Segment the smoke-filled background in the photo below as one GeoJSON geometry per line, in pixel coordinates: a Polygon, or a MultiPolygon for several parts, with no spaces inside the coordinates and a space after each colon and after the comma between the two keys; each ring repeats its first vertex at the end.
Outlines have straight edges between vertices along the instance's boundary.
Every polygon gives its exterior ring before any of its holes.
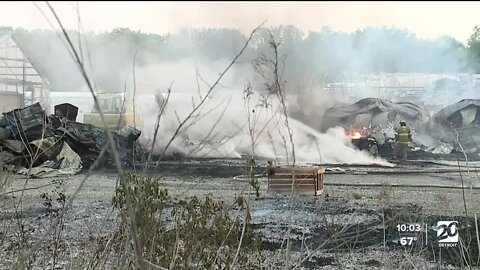
{"type": "MultiPolygon", "coordinates": [[[[285,80],[290,84],[289,91],[302,91],[323,83],[333,83],[345,78],[366,74],[393,73],[450,73],[478,71],[478,31],[475,30],[468,44],[463,44],[451,37],[446,36],[433,40],[419,38],[413,33],[395,28],[385,27],[360,29],[353,33],[335,32],[326,27],[319,31],[305,33],[293,26],[278,26],[270,29],[275,37],[282,45],[278,52],[286,57],[285,80]]],[[[173,61],[190,60],[209,65],[223,59],[231,60],[243,45],[246,37],[235,29],[186,29],[174,34],[165,35],[149,34],[131,31],[125,28],[119,28],[107,33],[82,33],[80,43],[76,32],[70,32],[74,45],[82,50],[87,66],[92,68],[91,73],[98,85],[108,91],[123,89],[125,76],[132,72],[133,56],[138,53],[136,66],[141,67],[163,61],[173,61]]],[[[55,32],[44,30],[29,31],[2,27],[0,34],[12,32],[29,56],[50,80],[53,91],[79,91],[83,86],[83,81],[65,47],[55,32]]],[[[255,36],[240,59],[240,63],[249,65],[251,60],[263,53],[269,53],[269,33],[265,30],[260,30],[255,36]]]]}
{"type": "MultiPolygon", "coordinates": [[[[469,73],[478,71],[480,33],[476,27],[468,44],[463,44],[451,37],[446,36],[434,40],[422,39],[407,31],[386,27],[360,29],[354,33],[334,32],[326,26],[319,31],[305,33],[292,26],[280,26],[269,29],[280,44],[279,51],[290,124],[293,134],[298,161],[330,163],[380,163],[363,153],[353,150],[348,138],[340,128],[332,129],[323,134],[318,132],[323,112],[335,103],[335,98],[320,91],[323,85],[370,74],[391,73],[469,73]]],[[[164,93],[172,84],[170,100],[162,117],[155,152],[160,154],[172,136],[177,126],[200,100],[242,47],[247,37],[238,31],[231,29],[185,29],[175,34],[161,35],[134,32],[122,27],[106,33],[83,33],[69,32],[73,42],[85,63],[89,75],[101,91],[112,92],[133,91],[134,71],[137,96],[137,106],[144,119],[143,140],[146,144],[151,140],[158,110],[153,95],[160,92],[164,93]]],[[[201,118],[189,121],[173,142],[168,151],[178,151],[186,155],[201,157],[238,157],[252,152],[252,142],[248,125],[248,115],[257,119],[256,128],[262,129],[253,149],[255,155],[291,161],[291,147],[282,112],[271,111],[278,106],[278,97],[269,96],[270,105],[267,109],[252,111],[259,103],[260,89],[264,88],[265,80],[254,71],[251,64],[260,56],[272,57],[272,51],[269,45],[270,36],[266,29],[260,29],[235,64],[220,82],[199,112],[201,118]],[[250,84],[254,93],[250,100],[251,104],[247,108],[244,89],[250,84]]],[[[49,80],[53,92],[87,91],[86,85],[66,47],[55,32],[44,30],[27,31],[22,29],[0,28],[0,33],[11,33],[41,73],[49,80]]]]}

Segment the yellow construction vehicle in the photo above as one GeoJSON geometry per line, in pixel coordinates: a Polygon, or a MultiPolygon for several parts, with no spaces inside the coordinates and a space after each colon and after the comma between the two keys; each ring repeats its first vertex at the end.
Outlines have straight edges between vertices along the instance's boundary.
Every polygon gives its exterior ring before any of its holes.
{"type": "MultiPolygon", "coordinates": [[[[131,98],[127,98],[123,93],[100,93],[96,95],[99,105],[99,106],[104,116],[108,129],[112,130],[112,131],[120,129],[126,126],[135,126],[136,128],[141,130],[143,127],[143,122],[140,110],[136,109],[134,114],[133,102],[131,98]]],[[[87,124],[91,124],[101,128],[105,128],[104,127],[100,114],[95,105],[94,106],[91,112],[84,115],[83,123],[87,124]]]]}

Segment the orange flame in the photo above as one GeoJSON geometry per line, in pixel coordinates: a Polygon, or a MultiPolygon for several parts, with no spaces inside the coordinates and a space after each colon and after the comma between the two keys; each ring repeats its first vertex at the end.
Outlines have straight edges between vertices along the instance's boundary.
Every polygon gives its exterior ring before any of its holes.
{"type": "Polygon", "coordinates": [[[362,136],[360,132],[357,131],[352,134],[350,134],[350,138],[353,139],[360,139],[362,136]]]}

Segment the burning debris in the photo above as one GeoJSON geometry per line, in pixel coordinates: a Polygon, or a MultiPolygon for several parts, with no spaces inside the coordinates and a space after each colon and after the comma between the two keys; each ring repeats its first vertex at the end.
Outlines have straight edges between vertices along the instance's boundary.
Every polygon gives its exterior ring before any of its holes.
{"type": "Polygon", "coordinates": [[[327,110],[324,115],[323,128],[326,129],[337,124],[345,128],[346,132],[352,143],[357,149],[366,151],[373,155],[379,155],[384,158],[393,158],[395,146],[395,131],[400,121],[405,121],[412,130],[412,140],[409,145],[410,151],[416,152],[415,156],[447,155],[455,152],[460,154],[464,151],[474,159],[479,159],[476,153],[480,152],[480,116],[477,112],[480,106],[480,100],[466,99],[442,109],[436,113],[433,117],[429,117],[425,109],[411,102],[394,103],[390,101],[376,98],[368,98],[349,105],[337,105],[327,110]]]}
{"type": "Polygon", "coordinates": [[[403,120],[409,123],[414,127],[420,126],[427,118],[427,113],[425,109],[411,102],[401,102],[395,103],[388,100],[376,98],[365,98],[353,104],[335,106],[329,109],[325,113],[322,129],[326,129],[339,124],[345,128],[348,135],[354,145],[360,150],[364,150],[375,156],[379,155],[383,157],[391,157],[393,153],[393,143],[395,139],[395,129],[399,122],[403,120]]]}
{"type": "MultiPolygon", "coordinates": [[[[9,168],[18,173],[27,173],[31,175],[38,176],[57,174],[75,174],[83,168],[90,167],[100,154],[107,143],[106,131],[92,125],[75,122],[78,108],[70,104],[61,104],[55,107],[55,114],[47,116],[38,102],[22,109],[17,109],[3,114],[0,118],[0,165],[5,168],[9,168]]],[[[127,126],[112,133],[122,160],[126,166],[132,166],[133,150],[133,145],[140,135],[140,130],[127,126]]],[[[100,164],[111,162],[112,153],[108,148],[100,164]]]]}
{"type": "Polygon", "coordinates": [[[366,129],[357,129],[353,128],[348,131],[349,135],[349,137],[354,145],[360,150],[364,150],[370,153],[372,156],[377,157],[379,154],[378,142],[377,142],[376,138],[366,131],[366,129]]]}

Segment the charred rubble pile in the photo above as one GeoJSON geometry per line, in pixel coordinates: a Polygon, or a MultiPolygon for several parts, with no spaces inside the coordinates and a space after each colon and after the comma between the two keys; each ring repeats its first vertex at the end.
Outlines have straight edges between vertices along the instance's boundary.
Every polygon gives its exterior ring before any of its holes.
{"type": "Polygon", "coordinates": [[[465,152],[472,159],[480,159],[480,99],[464,99],[438,111],[432,118],[427,127],[429,131],[436,131],[429,134],[434,141],[434,145],[438,149],[442,149],[444,154],[448,154],[454,152],[465,152]]]}
{"type": "MultiPolygon", "coordinates": [[[[0,169],[12,171],[21,174],[28,174],[34,176],[56,175],[63,174],[75,174],[82,170],[91,167],[105,147],[104,153],[98,162],[98,166],[113,165],[113,156],[107,142],[107,131],[89,124],[76,122],[78,108],[70,104],[66,103],[55,106],[54,114],[48,116],[38,102],[22,109],[16,109],[0,115],[0,169]]],[[[133,166],[134,145],[142,132],[132,127],[128,126],[112,133],[119,154],[124,166],[129,167],[133,166]]]]}

